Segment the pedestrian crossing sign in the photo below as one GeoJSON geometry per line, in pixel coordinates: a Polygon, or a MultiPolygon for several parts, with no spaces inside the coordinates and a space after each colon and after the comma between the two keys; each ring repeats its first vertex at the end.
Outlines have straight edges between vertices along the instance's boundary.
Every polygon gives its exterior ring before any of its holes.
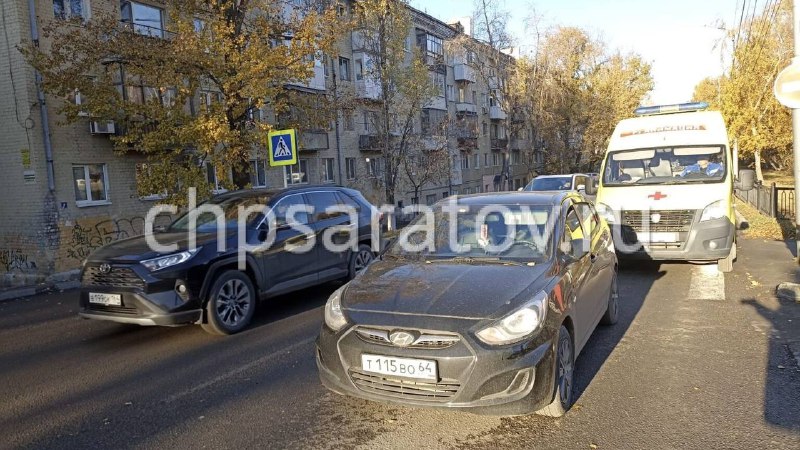
{"type": "Polygon", "coordinates": [[[270,166],[279,166],[292,165],[297,163],[297,142],[295,129],[272,131],[268,135],[268,145],[270,166]]]}

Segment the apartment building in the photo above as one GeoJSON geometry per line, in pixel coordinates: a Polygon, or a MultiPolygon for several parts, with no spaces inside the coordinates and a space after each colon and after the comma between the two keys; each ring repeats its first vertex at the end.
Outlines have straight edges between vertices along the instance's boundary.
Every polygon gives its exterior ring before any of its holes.
{"type": "MultiPolygon", "coordinates": [[[[86,118],[68,125],[58,113],[60,102],[76,100],[55,98],[38,91],[35,72],[16,47],[39,38],[39,30],[47,24],[77,15],[87,20],[100,11],[115,13],[135,31],[168,39],[167,13],[157,0],[5,0],[0,8],[0,71],[0,137],[0,213],[0,272],[3,285],[43,282],[47,277],[74,275],[81,263],[93,250],[112,241],[143,233],[145,213],[158,202],[159,196],[139,197],[135,172],[146,159],[132,152],[121,156],[113,151],[109,136],[119,132],[114,123],[86,118]]],[[[396,195],[397,207],[417,203],[430,204],[452,194],[469,194],[497,190],[507,146],[506,121],[509,115],[494,103],[491,86],[475,77],[470,56],[456,51],[448,52],[445,44],[463,30],[412,8],[413,25],[406,44],[410,51],[413,45],[438,63],[431,65],[431,80],[439,87],[438,94],[419,113],[418,131],[424,134],[426,123],[454,117],[459,125],[455,135],[447,137],[451,161],[450,177],[423,186],[416,195],[410,185],[401,179],[396,195]]],[[[328,128],[299,129],[299,158],[296,166],[272,167],[255,152],[250,164],[248,185],[255,187],[282,187],[294,184],[335,183],[360,189],[372,202],[383,203],[383,162],[372,119],[374,108],[369,104],[380,96],[380,87],[363,75],[369,57],[350,34],[339,39],[338,53],[316,59],[313,78],[288,88],[331,97],[349,89],[362,101],[341,111],[328,128]]],[[[508,171],[511,187],[518,188],[528,182],[530,168],[520,162],[531,143],[518,137],[511,142],[508,171]]],[[[207,165],[208,180],[220,188],[217,171],[207,165]]],[[[214,92],[203,92],[206,103],[216,101],[214,92]]],[[[46,48],[59,43],[39,41],[46,48]]]]}

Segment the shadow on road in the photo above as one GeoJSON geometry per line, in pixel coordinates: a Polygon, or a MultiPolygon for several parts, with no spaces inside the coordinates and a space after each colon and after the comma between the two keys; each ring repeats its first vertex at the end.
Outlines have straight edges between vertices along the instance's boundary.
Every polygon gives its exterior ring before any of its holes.
{"type": "Polygon", "coordinates": [[[576,377],[574,389],[575,401],[577,402],[603,365],[625,335],[641,308],[648,293],[655,282],[665,274],[659,262],[649,261],[637,262],[623,261],[618,277],[618,285],[620,306],[618,322],[612,326],[606,326],[598,325],[576,362],[576,377]]]}
{"type": "Polygon", "coordinates": [[[751,298],[743,300],[742,304],[750,306],[761,316],[770,322],[770,329],[768,335],[769,342],[766,365],[766,373],[764,391],[763,415],[766,422],[773,425],[795,431],[800,433],[800,393],[797,388],[800,383],[800,368],[793,352],[800,354],[800,340],[784,340],[784,335],[792,336],[796,339],[800,339],[800,334],[796,329],[797,325],[792,323],[793,318],[796,322],[800,314],[800,305],[788,300],[778,299],[780,305],[776,311],[763,306],[757,299],[751,298]]]}

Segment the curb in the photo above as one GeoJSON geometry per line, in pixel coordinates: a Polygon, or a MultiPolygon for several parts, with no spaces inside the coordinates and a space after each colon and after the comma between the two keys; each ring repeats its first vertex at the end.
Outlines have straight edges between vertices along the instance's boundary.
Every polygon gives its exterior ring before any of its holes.
{"type": "Polygon", "coordinates": [[[14,288],[10,288],[0,291],[0,302],[27,297],[55,291],[63,291],[75,289],[80,287],[80,281],[74,280],[67,280],[33,286],[25,286],[14,288]]]}

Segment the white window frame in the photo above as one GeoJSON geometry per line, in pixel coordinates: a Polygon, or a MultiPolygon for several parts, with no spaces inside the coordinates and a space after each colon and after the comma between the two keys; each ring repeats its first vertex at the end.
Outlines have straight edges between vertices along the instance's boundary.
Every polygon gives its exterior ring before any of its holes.
{"type": "MultiPolygon", "coordinates": [[[[55,19],[59,19],[70,20],[79,17],[85,22],[91,19],[91,9],[90,0],[81,0],[81,16],[73,15],[70,6],[70,0],[62,0],[62,3],[64,3],[64,16],[60,17],[55,15],[55,5],[53,11],[55,19]]],[[[55,4],[55,0],[52,2],[55,4]]]]}
{"type": "Polygon", "coordinates": [[[334,158],[320,158],[321,178],[321,183],[335,183],[334,162],[334,158]]]}
{"type": "Polygon", "coordinates": [[[165,38],[165,31],[164,27],[165,23],[165,13],[164,9],[154,5],[136,1],[125,0],[127,1],[122,2],[121,8],[125,8],[126,4],[130,9],[130,13],[131,17],[129,23],[123,16],[123,20],[130,24],[131,30],[136,33],[141,35],[160,38],[165,38]],[[134,15],[134,8],[135,4],[142,7],[155,9],[160,12],[160,28],[153,27],[148,25],[137,24],[134,15]]]}
{"type": "Polygon", "coordinates": [[[249,160],[249,167],[251,183],[252,188],[264,188],[268,186],[267,179],[268,163],[265,159],[257,158],[253,158],[249,160]],[[259,164],[264,170],[264,184],[254,184],[253,181],[258,182],[258,168],[259,164]],[[255,173],[251,172],[255,169],[255,173]]]}
{"type": "Polygon", "coordinates": [[[356,162],[357,158],[349,157],[345,159],[346,165],[346,176],[347,180],[352,180],[356,179],[357,172],[356,167],[356,162]]]}
{"type": "MultiPolygon", "coordinates": [[[[220,187],[220,185],[216,169],[215,167],[212,173],[213,173],[214,177],[213,183],[212,193],[216,195],[217,194],[228,192],[228,190],[220,187]]],[[[212,180],[208,180],[208,166],[213,166],[213,164],[207,162],[203,165],[206,176],[206,180],[210,182],[212,180]]],[[[229,175],[230,178],[230,172],[229,175]]]]}
{"type": "Polygon", "coordinates": [[[76,206],[81,207],[85,207],[109,205],[111,204],[108,171],[108,167],[106,163],[88,163],[78,164],[76,163],[71,166],[73,170],[72,174],[73,182],[73,190],[75,185],[74,170],[76,168],[82,167],[84,171],[84,188],[87,200],[76,200],[76,206]],[[90,178],[89,167],[93,165],[102,165],[105,200],[93,200],[91,196],[91,191],[90,184],[88,181],[90,178]]]}
{"type": "Polygon", "coordinates": [[[283,166],[283,171],[284,187],[292,186],[297,185],[305,185],[309,184],[309,175],[308,170],[309,164],[309,160],[305,158],[297,159],[297,163],[294,165],[289,165],[283,166]],[[294,182],[290,183],[286,180],[288,179],[287,175],[293,175],[294,173],[292,170],[296,164],[302,171],[302,165],[305,165],[305,181],[302,181],[295,183],[294,182]]]}
{"type": "Polygon", "coordinates": [[[352,72],[351,63],[350,59],[342,56],[340,56],[338,65],[339,77],[340,81],[352,81],[353,76],[352,72]],[[345,77],[341,67],[345,67],[346,77],[345,77]]]}

